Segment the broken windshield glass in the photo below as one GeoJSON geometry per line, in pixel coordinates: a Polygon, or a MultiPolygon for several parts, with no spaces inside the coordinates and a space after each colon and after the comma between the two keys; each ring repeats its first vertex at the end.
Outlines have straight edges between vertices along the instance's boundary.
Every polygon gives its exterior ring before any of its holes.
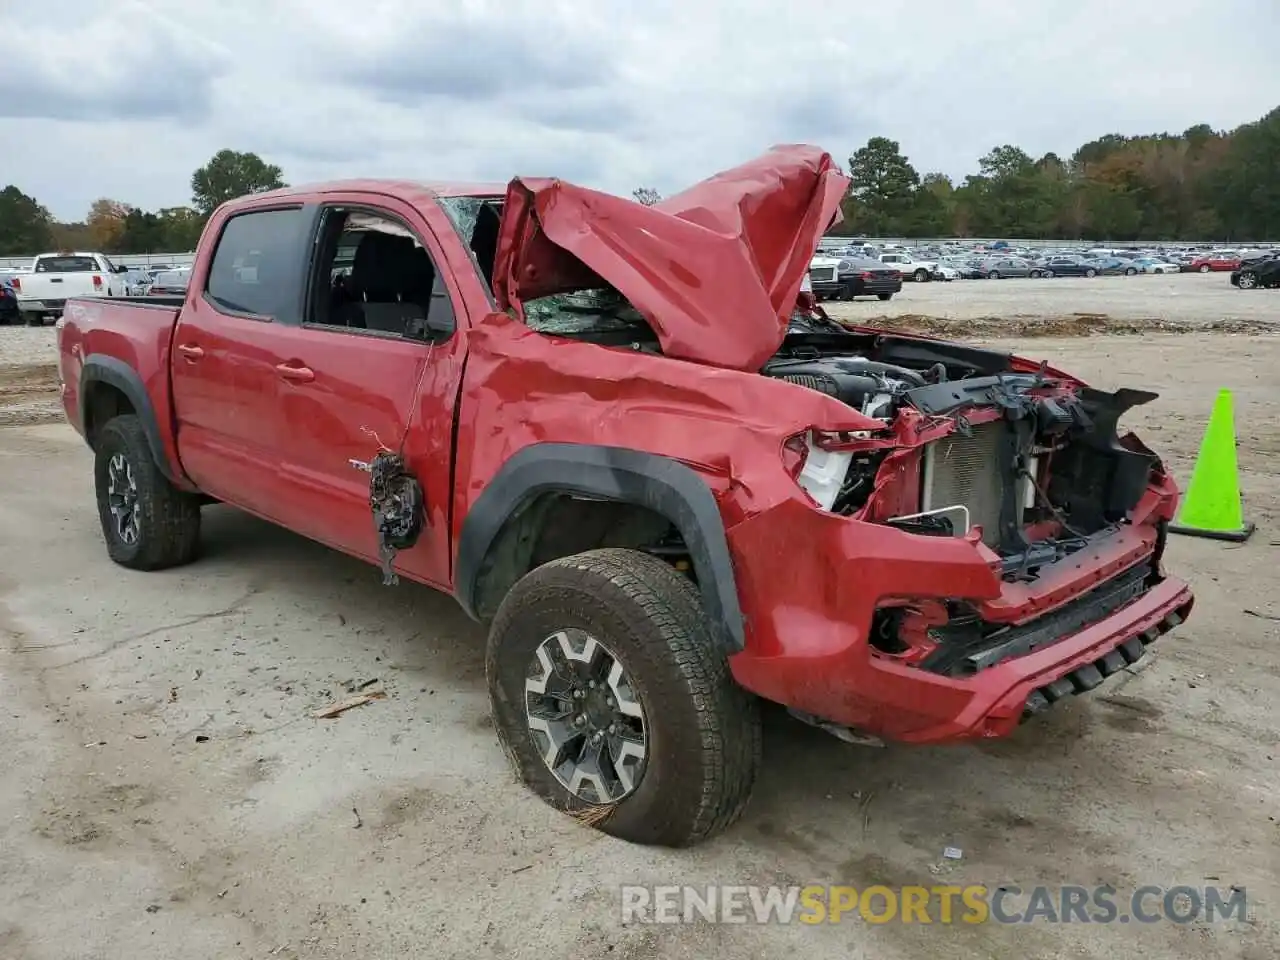
{"type": "Polygon", "coordinates": [[[648,324],[642,315],[615,290],[606,288],[553,295],[535,299],[523,304],[526,323],[533,330],[543,333],[570,336],[583,333],[648,330],[648,324]]]}
{"type": "Polygon", "coordinates": [[[469,245],[475,232],[476,224],[481,210],[486,202],[492,202],[490,198],[466,196],[447,196],[438,198],[438,202],[450,219],[463,241],[464,245],[469,245]]]}

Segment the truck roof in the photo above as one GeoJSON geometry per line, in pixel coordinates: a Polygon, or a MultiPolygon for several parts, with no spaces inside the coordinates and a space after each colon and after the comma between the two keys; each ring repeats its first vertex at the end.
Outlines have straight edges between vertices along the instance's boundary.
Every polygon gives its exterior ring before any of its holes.
{"type": "Polygon", "coordinates": [[[433,181],[422,181],[391,178],[362,178],[302,184],[238,198],[230,203],[239,204],[246,201],[259,201],[265,198],[283,198],[313,196],[319,194],[349,192],[376,192],[407,198],[423,194],[434,197],[472,196],[477,197],[501,197],[506,194],[508,185],[503,183],[433,181]]]}

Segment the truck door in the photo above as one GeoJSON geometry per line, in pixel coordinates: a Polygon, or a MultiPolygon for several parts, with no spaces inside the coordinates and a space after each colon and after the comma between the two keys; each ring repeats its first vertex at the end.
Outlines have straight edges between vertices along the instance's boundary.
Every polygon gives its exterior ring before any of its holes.
{"type": "Polygon", "coordinates": [[[436,267],[445,262],[438,240],[417,208],[384,195],[332,194],[321,209],[313,245],[315,251],[303,317],[271,361],[278,374],[278,410],[284,429],[277,446],[283,492],[278,510],[287,527],[371,561],[379,558],[379,541],[370,504],[370,474],[364,470],[381,451],[400,455],[423,493],[422,532],[415,545],[396,556],[396,568],[440,587],[449,585],[448,506],[450,502],[453,417],[465,347],[454,326],[460,303],[449,272],[436,267]]]}
{"type": "Polygon", "coordinates": [[[316,209],[297,205],[251,208],[209,228],[218,232],[213,252],[196,265],[172,341],[172,383],[179,452],[185,471],[205,492],[271,519],[282,522],[279,447],[286,429],[279,408],[280,371],[276,369],[281,337],[296,328],[301,318],[308,234],[316,209]]]}

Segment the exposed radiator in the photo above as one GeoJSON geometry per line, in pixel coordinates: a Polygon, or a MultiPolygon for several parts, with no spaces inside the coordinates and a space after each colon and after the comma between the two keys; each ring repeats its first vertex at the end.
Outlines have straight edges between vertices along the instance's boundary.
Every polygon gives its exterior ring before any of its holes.
{"type": "Polygon", "coordinates": [[[925,449],[921,508],[924,512],[957,505],[968,507],[970,524],[982,526],[983,543],[993,547],[999,543],[999,523],[1006,480],[999,468],[999,446],[1007,435],[1008,425],[1001,420],[972,427],[970,437],[956,433],[927,445],[925,449]]]}

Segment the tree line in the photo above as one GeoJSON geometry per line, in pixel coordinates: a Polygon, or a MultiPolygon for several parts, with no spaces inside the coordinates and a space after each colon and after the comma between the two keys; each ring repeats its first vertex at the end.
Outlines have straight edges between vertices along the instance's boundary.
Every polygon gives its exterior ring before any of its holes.
{"type": "Polygon", "coordinates": [[[89,250],[111,254],[142,254],[156,252],[186,252],[194,249],[208,216],[222,203],[239,196],[285,187],[280,167],[264,162],[258,155],[228,150],[220,151],[191,175],[192,204],[149,211],[106,197],[93,202],[83,222],[58,222],[38,201],[11,184],[0,191],[0,256],[23,256],[51,250],[89,250]]]}
{"type": "MultiPolygon", "coordinates": [[[[932,237],[1004,237],[1025,239],[1246,241],[1280,239],[1280,110],[1279,106],[1258,121],[1222,132],[1201,123],[1180,134],[1107,135],[1083,145],[1066,160],[1051,152],[1037,159],[1015,145],[999,145],[979,160],[979,171],[958,183],[941,173],[918,174],[895,140],[874,136],[849,158],[850,191],[842,203],[844,219],[834,232],[852,236],[932,237]]],[[[226,199],[285,186],[280,168],[253,154],[224,149],[191,175],[192,205],[146,211],[107,197],[93,202],[83,222],[58,223],[38,201],[11,184],[0,191],[0,256],[20,256],[51,249],[84,249],[123,254],[192,251],[209,214],[226,199]]],[[[639,187],[632,196],[650,205],[662,198],[652,187],[639,187]]]]}
{"type": "Polygon", "coordinates": [[[1216,131],[1202,123],[1179,134],[1107,135],[1081,146],[1068,160],[1051,153],[1036,159],[1015,145],[997,146],[979,161],[979,171],[957,184],[942,173],[918,174],[894,140],[875,136],[849,158],[850,192],[842,204],[844,219],[835,232],[853,236],[930,237],[1006,237],[1022,239],[1259,241],[1280,239],[1280,106],[1259,120],[1228,131],[1216,131]]]}

